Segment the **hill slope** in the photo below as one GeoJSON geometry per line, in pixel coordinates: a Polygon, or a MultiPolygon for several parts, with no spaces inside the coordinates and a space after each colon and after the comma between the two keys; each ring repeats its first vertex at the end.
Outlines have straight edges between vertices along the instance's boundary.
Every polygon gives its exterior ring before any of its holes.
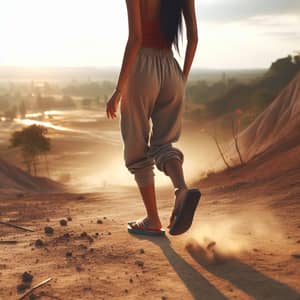
{"type": "MultiPolygon", "coordinates": [[[[290,136],[295,134],[300,128],[300,72],[295,77],[289,84],[278,96],[250,125],[239,134],[238,141],[243,158],[247,161],[271,148],[277,147],[276,144],[280,144],[288,141],[290,136]]],[[[238,158],[232,141],[228,149],[228,153],[232,160],[232,161],[237,162],[238,158]]]]}
{"type": "Polygon", "coordinates": [[[5,193],[24,191],[33,192],[45,192],[58,191],[62,189],[62,185],[51,180],[46,178],[35,177],[12,165],[8,163],[1,159],[0,160],[0,191],[2,194],[5,193]]]}

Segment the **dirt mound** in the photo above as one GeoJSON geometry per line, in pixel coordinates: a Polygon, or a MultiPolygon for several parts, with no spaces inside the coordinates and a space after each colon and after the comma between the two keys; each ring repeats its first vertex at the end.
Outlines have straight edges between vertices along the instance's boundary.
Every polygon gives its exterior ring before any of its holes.
{"type": "Polygon", "coordinates": [[[8,163],[1,159],[0,160],[0,190],[2,194],[5,193],[5,194],[13,192],[46,192],[57,191],[62,190],[62,185],[51,180],[46,178],[36,177],[30,175],[19,168],[8,163]]]}
{"type": "MultiPolygon", "coordinates": [[[[268,107],[244,130],[239,134],[238,141],[243,158],[247,161],[260,154],[277,144],[288,140],[290,135],[294,134],[294,132],[300,129],[300,72],[295,77],[288,85],[268,107]]],[[[232,141],[228,147],[227,153],[232,162],[238,162],[238,157],[234,147],[234,143],[232,141]]]]}

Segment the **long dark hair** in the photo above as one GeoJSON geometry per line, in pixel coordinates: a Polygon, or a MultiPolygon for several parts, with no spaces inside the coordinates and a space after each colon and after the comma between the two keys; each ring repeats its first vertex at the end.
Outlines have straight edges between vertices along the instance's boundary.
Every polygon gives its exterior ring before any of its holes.
{"type": "Polygon", "coordinates": [[[178,45],[180,36],[182,35],[182,15],[183,5],[185,0],[161,0],[160,15],[160,19],[161,29],[164,36],[168,43],[173,44],[179,54],[179,47],[178,45]]]}

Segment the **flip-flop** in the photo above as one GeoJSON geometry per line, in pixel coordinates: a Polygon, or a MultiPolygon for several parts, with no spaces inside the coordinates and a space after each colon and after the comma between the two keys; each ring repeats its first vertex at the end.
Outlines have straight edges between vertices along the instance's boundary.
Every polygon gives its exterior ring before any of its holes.
{"type": "Polygon", "coordinates": [[[191,189],[186,192],[185,198],[183,200],[180,210],[175,215],[175,219],[169,231],[170,235],[177,235],[181,234],[185,232],[191,227],[193,220],[194,214],[201,196],[201,192],[197,189],[191,189]]]}
{"type": "Polygon", "coordinates": [[[142,235],[151,236],[164,236],[165,234],[165,230],[163,229],[153,229],[148,226],[147,220],[144,220],[140,221],[132,221],[128,223],[128,232],[132,234],[142,235]],[[139,227],[137,228],[133,228],[134,223],[135,224],[139,227]]]}

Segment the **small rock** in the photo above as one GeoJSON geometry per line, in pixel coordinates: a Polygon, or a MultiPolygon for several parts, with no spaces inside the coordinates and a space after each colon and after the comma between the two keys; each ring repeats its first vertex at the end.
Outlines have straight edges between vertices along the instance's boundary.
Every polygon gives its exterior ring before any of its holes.
{"type": "Polygon", "coordinates": [[[77,200],[84,200],[86,198],[82,195],[79,195],[77,198],[77,200]]]}
{"type": "Polygon", "coordinates": [[[127,293],[128,293],[128,289],[125,289],[124,292],[127,293]]]}
{"type": "Polygon", "coordinates": [[[38,247],[43,247],[44,245],[44,244],[43,240],[39,239],[38,238],[35,242],[35,246],[38,247]]]}
{"type": "Polygon", "coordinates": [[[87,246],[83,244],[81,244],[80,243],[79,248],[86,250],[87,248],[87,246]]]}
{"type": "Polygon", "coordinates": [[[80,235],[81,238],[84,238],[88,236],[89,235],[85,232],[82,232],[80,235]]]}
{"type": "Polygon", "coordinates": [[[133,279],[131,277],[129,280],[130,283],[133,283],[133,279]]]}
{"type": "Polygon", "coordinates": [[[103,221],[99,219],[97,220],[97,224],[103,224],[103,221]]]}
{"type": "Polygon", "coordinates": [[[18,285],[17,284],[17,288],[16,286],[18,292],[21,293],[23,293],[26,289],[30,288],[30,284],[28,283],[22,283],[18,285]]]}
{"type": "Polygon", "coordinates": [[[90,252],[94,252],[94,248],[90,248],[89,250],[90,252]]]}
{"type": "Polygon", "coordinates": [[[259,252],[259,249],[255,248],[253,248],[253,251],[258,252],[259,252]]]}
{"type": "Polygon", "coordinates": [[[139,252],[141,253],[139,254],[144,254],[145,252],[143,248],[141,248],[139,252]]]}
{"type": "Polygon", "coordinates": [[[29,274],[31,273],[25,272],[22,274],[22,280],[24,283],[28,282],[32,282],[33,276],[34,275],[29,274]]]}
{"type": "Polygon", "coordinates": [[[70,216],[68,216],[67,219],[68,221],[72,221],[72,217],[70,216]]]}
{"type": "Polygon", "coordinates": [[[61,226],[67,226],[67,221],[65,219],[61,219],[59,222],[61,226]]]}
{"type": "Polygon", "coordinates": [[[207,250],[211,250],[216,246],[216,242],[215,241],[211,241],[207,246],[207,248],[206,246],[207,250]]]}
{"type": "Polygon", "coordinates": [[[94,234],[97,236],[99,236],[99,233],[97,232],[94,234]]]}
{"type": "MultiPolygon", "coordinates": [[[[103,219],[106,219],[106,217],[103,217],[103,219]]],[[[300,227],[300,226],[299,225],[299,227],[300,227]]]]}
{"type": "Polygon", "coordinates": [[[111,232],[108,232],[108,235],[111,235],[111,232]]]}
{"type": "Polygon", "coordinates": [[[64,239],[69,239],[70,238],[70,234],[69,233],[65,233],[63,236],[64,239]]]}
{"type": "Polygon", "coordinates": [[[297,240],[299,241],[295,242],[299,244],[300,242],[300,240],[297,240]]]}
{"type": "Polygon", "coordinates": [[[79,272],[83,271],[83,268],[80,266],[76,266],[76,271],[79,272]]]}
{"type": "Polygon", "coordinates": [[[144,267],[144,262],[140,260],[136,260],[138,261],[135,261],[135,265],[139,266],[140,267],[144,267]]]}
{"type": "Polygon", "coordinates": [[[54,229],[52,228],[53,227],[47,226],[44,228],[45,234],[50,235],[52,235],[54,233],[54,229]]]}
{"type": "Polygon", "coordinates": [[[70,251],[66,252],[66,257],[72,257],[72,253],[73,252],[70,251]]]}
{"type": "Polygon", "coordinates": [[[31,293],[33,294],[30,294],[29,299],[30,300],[37,300],[38,298],[35,294],[31,293]]]}
{"type": "Polygon", "coordinates": [[[293,257],[297,259],[300,259],[300,254],[292,254],[292,258],[293,257]]]}

